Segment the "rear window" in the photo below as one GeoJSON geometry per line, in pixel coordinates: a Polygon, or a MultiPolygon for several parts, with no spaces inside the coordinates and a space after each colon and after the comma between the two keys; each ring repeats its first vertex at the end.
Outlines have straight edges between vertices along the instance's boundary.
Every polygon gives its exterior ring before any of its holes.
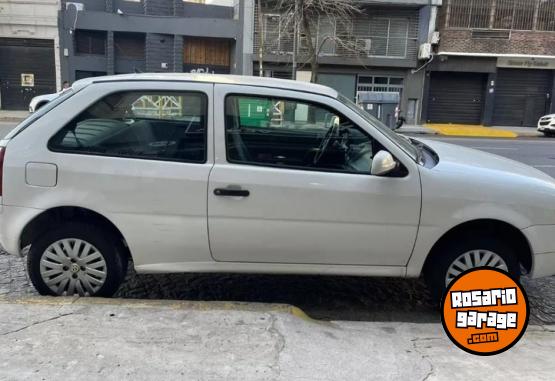
{"type": "Polygon", "coordinates": [[[128,91],[111,94],[92,105],[52,137],[49,143],[49,149],[59,152],[159,160],[168,160],[203,164],[206,160],[206,141],[207,99],[205,94],[193,92],[128,91]]]}

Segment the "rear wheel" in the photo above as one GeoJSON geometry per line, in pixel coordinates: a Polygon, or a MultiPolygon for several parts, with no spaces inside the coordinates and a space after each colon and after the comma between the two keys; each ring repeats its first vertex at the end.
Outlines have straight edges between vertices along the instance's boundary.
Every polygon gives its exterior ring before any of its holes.
{"type": "Polygon", "coordinates": [[[28,270],[31,281],[41,295],[68,296],[78,295],[83,296],[91,296],[110,297],[116,292],[124,278],[126,267],[126,259],[121,253],[116,237],[95,226],[77,222],[61,226],[48,232],[32,243],[28,257],[28,270]]]}
{"type": "Polygon", "coordinates": [[[448,242],[435,249],[433,256],[427,265],[424,274],[426,280],[430,288],[431,293],[436,301],[441,300],[442,296],[449,285],[455,278],[466,271],[477,268],[484,267],[496,268],[507,272],[517,280],[520,275],[520,269],[517,257],[513,249],[499,238],[478,234],[460,236],[456,241],[448,242]]]}

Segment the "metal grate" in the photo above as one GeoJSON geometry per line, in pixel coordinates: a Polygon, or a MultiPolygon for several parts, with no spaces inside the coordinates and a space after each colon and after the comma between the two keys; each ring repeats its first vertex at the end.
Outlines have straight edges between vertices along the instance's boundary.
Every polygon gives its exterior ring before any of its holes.
{"type": "Polygon", "coordinates": [[[522,30],[555,31],[555,0],[445,0],[441,19],[446,27],[451,28],[478,29],[517,30],[522,30]]]}

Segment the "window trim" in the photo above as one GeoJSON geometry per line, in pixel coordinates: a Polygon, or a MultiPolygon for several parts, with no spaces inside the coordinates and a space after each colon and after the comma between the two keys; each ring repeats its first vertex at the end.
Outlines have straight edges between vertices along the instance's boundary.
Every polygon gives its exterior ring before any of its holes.
{"type": "MultiPolygon", "coordinates": [[[[263,98],[272,99],[273,96],[247,93],[236,93],[234,92],[225,94],[224,103],[224,130],[225,158],[227,163],[237,165],[261,167],[286,170],[290,170],[312,172],[319,172],[363,176],[379,177],[371,174],[371,172],[347,172],[343,170],[313,168],[296,166],[290,166],[252,162],[244,162],[230,159],[228,150],[227,117],[227,103],[229,97],[263,98]]],[[[373,141],[383,146],[383,144],[358,124],[353,121],[342,113],[328,105],[315,101],[289,97],[283,97],[279,96],[279,100],[291,101],[300,103],[303,102],[309,105],[314,105],[347,120],[363,134],[373,141]]],[[[410,174],[409,169],[392,153],[388,150],[393,156],[400,166],[400,170],[396,171],[402,174],[401,176],[395,176],[395,173],[388,177],[399,178],[405,178],[410,174]]]]}
{"type": "Polygon", "coordinates": [[[208,142],[209,130],[209,104],[210,98],[208,94],[199,90],[168,90],[156,89],[152,90],[136,89],[129,89],[127,90],[117,90],[105,94],[101,97],[89,104],[67,123],[63,127],[59,129],[48,139],[47,148],[51,152],[64,154],[90,156],[109,157],[114,158],[138,160],[169,162],[202,165],[208,163],[208,150],[209,146],[208,142]],[[195,161],[166,158],[160,158],[139,156],[108,154],[99,152],[89,152],[77,150],[56,148],[52,146],[54,137],[61,131],[76,120],[82,113],[101,100],[112,95],[120,93],[131,93],[134,92],[152,92],[190,94],[200,94],[204,101],[203,111],[205,118],[204,124],[205,128],[204,139],[204,157],[202,161],[195,161]]]}

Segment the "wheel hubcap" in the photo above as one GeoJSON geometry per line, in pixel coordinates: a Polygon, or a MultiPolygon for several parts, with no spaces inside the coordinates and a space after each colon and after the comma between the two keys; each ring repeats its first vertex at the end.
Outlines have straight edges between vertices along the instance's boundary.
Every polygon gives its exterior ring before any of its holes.
{"type": "Polygon", "coordinates": [[[465,271],[475,268],[482,267],[488,267],[497,268],[508,272],[508,267],[505,261],[497,254],[491,251],[485,250],[473,250],[459,256],[450,266],[447,271],[445,281],[446,287],[459,275],[465,271]]]}
{"type": "Polygon", "coordinates": [[[43,253],[40,263],[40,274],[44,282],[52,291],[58,295],[71,296],[77,294],[84,296],[94,295],[104,285],[107,275],[107,266],[103,256],[92,244],[80,239],[62,239],[51,244],[43,253]]]}

